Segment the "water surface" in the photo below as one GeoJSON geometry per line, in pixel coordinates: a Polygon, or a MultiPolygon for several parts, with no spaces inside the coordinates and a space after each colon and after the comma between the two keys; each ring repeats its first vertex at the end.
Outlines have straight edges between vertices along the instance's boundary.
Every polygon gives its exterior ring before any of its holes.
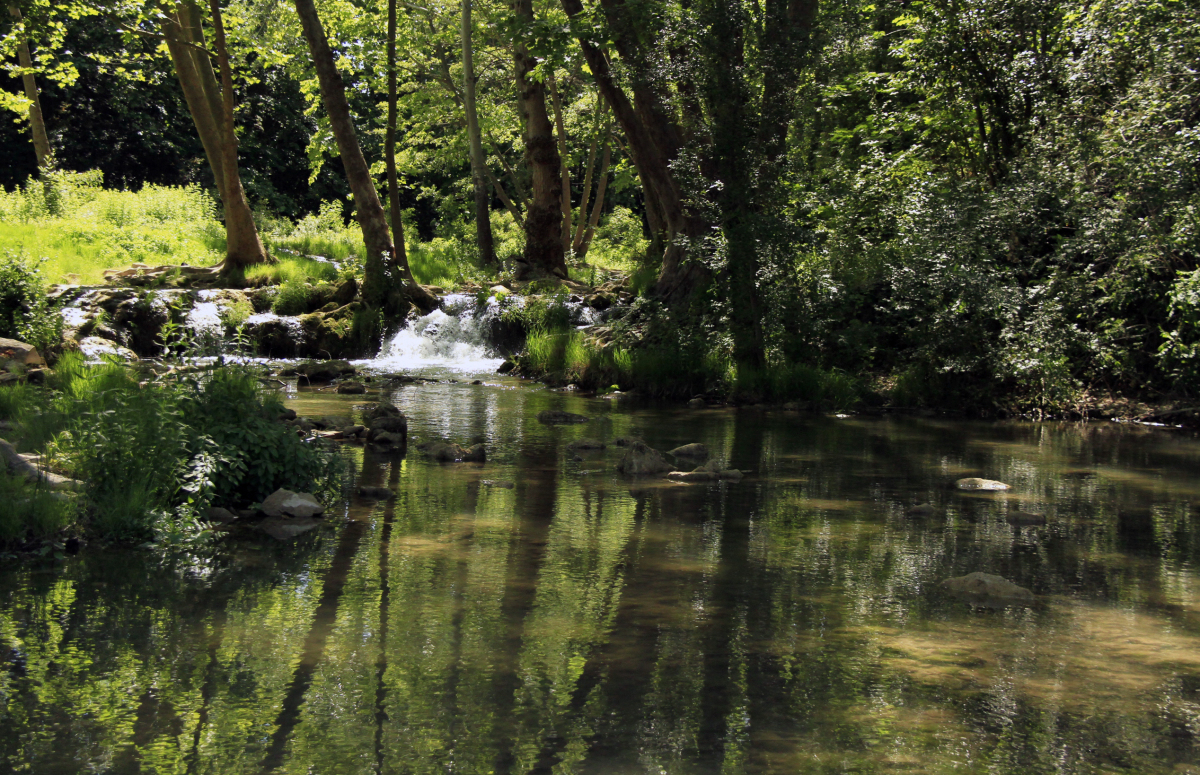
{"type": "MultiPolygon", "coordinates": [[[[227,539],[212,562],[167,562],[145,552],[87,551],[62,563],[0,571],[0,771],[43,773],[1007,773],[1200,773],[1200,443],[1190,434],[1108,424],[988,424],[915,419],[831,418],[776,412],[633,407],[491,378],[492,386],[447,382],[400,387],[391,397],[411,418],[408,456],[349,448],[359,483],[394,487],[400,496],[387,504],[354,499],[332,510],[326,527],[285,545],[264,537],[227,539]],[[620,449],[576,455],[565,448],[573,439],[640,436],[660,450],[699,440],[749,475],[741,483],[687,485],[624,479],[613,470],[620,449]],[[939,593],[938,581],[977,570],[1003,575],[1039,595],[1035,607],[976,609],[939,593]],[[431,463],[411,445],[434,437],[489,445],[485,465],[431,463]],[[961,476],[986,476],[1014,486],[1007,494],[956,493],[949,485],[961,476]],[[544,427],[534,417],[548,407],[592,416],[585,426],[544,427]],[[1013,527],[1003,518],[1010,504],[1048,516],[1046,527],[1013,527]],[[930,518],[907,518],[905,509],[925,501],[938,507],[930,518]]],[[[363,397],[304,392],[290,401],[301,414],[353,418],[363,397]]]]}

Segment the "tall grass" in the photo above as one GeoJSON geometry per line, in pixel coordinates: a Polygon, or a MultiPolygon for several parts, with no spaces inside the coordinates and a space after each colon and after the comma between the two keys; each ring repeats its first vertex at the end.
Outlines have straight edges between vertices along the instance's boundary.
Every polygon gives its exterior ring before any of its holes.
{"type": "Polygon", "coordinates": [[[699,352],[693,348],[660,346],[634,350],[613,346],[603,347],[580,331],[561,328],[535,327],[527,336],[521,367],[526,373],[570,381],[594,389],[617,387],[637,390],[649,395],[677,398],[713,393],[749,400],[780,402],[801,401],[818,408],[834,410],[847,409],[858,403],[861,393],[860,384],[843,372],[825,370],[808,364],[777,362],[760,371],[740,370],[724,353],[714,350],[699,352]]]}
{"type": "Polygon", "coordinates": [[[147,185],[137,192],[104,189],[99,171],[84,173],[55,172],[43,180],[30,180],[23,187],[10,192],[0,191],[0,247],[47,260],[42,270],[48,282],[100,283],[105,269],[123,267],[133,263],[209,265],[221,260],[224,249],[224,232],[216,216],[216,203],[199,186],[167,187],[147,185]]]}

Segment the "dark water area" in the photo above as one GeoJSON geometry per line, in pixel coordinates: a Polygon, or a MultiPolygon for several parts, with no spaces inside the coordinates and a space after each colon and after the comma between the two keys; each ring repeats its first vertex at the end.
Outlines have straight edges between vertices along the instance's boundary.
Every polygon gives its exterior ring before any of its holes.
{"type": "MultiPolygon", "coordinates": [[[[405,386],[392,396],[411,420],[408,455],[347,447],[358,484],[392,486],[399,498],[385,503],[354,498],[327,514],[327,526],[284,545],[264,536],[224,539],[211,562],[166,562],[150,551],[86,551],[59,564],[0,570],[0,773],[1200,773],[1200,440],[1189,433],[1113,424],[989,424],[933,420],[817,417],[778,412],[633,407],[511,383],[488,386],[446,383],[405,386]],[[622,478],[614,469],[621,451],[568,452],[572,439],[640,436],[659,450],[701,441],[748,475],[739,483],[686,484],[622,478]],[[1035,606],[977,608],[942,594],[939,581],[974,571],[999,574],[1035,592],[1035,606]],[[438,464],[412,446],[433,438],[488,444],[487,464],[438,464]],[[1000,479],[1013,487],[1006,493],[960,493],[951,484],[964,475],[1000,479]],[[534,415],[552,407],[593,417],[583,426],[541,426],[534,415]],[[1045,526],[1010,526],[1005,513],[1014,507],[1046,515],[1045,526]],[[929,516],[906,516],[909,506],[929,502],[929,516]]],[[[289,401],[302,415],[353,417],[363,397],[302,393],[289,401]]]]}

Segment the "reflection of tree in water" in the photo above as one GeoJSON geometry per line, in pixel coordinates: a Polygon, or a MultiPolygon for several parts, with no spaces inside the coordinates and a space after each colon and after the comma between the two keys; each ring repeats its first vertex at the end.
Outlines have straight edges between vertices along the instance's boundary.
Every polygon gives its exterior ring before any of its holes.
{"type": "Polygon", "coordinates": [[[712,421],[695,432],[739,468],[760,472],[738,485],[681,486],[579,476],[562,467],[560,445],[538,442],[515,457],[516,490],[480,487],[477,469],[364,455],[362,482],[388,481],[400,496],[307,543],[236,548],[200,580],[147,564],[145,555],[84,555],[60,572],[1,576],[0,769],[22,761],[38,772],[394,772],[829,771],[948,767],[964,755],[995,772],[1084,771],[1098,766],[1155,773],[1196,759],[1200,712],[1196,563],[1198,550],[1191,447],[1076,428],[952,425],[911,421],[779,421],[748,415],[712,421]],[[977,569],[999,572],[1049,597],[1043,608],[973,612],[934,593],[935,581],[977,569]],[[946,485],[965,471],[1014,482],[1010,495],[961,495],[946,485]],[[1046,528],[1013,528],[1003,518],[1009,501],[1051,517],[1046,528]],[[917,522],[902,513],[915,502],[933,502],[938,513],[917,522]]]}

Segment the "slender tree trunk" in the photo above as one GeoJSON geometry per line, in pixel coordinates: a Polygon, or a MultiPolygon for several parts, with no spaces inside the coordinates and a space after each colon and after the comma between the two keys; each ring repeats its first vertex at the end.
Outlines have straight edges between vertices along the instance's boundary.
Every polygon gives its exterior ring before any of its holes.
{"type": "MultiPolygon", "coordinates": [[[[388,306],[389,288],[385,264],[397,258],[385,214],[355,131],[344,86],[313,0],[295,0],[295,4],[318,77],[323,104],[327,112],[354,200],[366,251],[366,261],[362,294],[367,304],[377,308],[388,306]]],[[[436,307],[438,301],[411,279],[411,273],[406,264],[400,268],[405,280],[404,293],[420,307],[428,310],[436,307]]]]}
{"type": "Polygon", "coordinates": [[[190,113],[205,151],[218,193],[223,203],[226,197],[223,152],[218,106],[210,97],[216,90],[216,81],[208,56],[194,47],[204,47],[203,37],[187,6],[181,3],[172,8],[168,8],[160,19],[160,26],[190,113]]]}
{"type": "Polygon", "coordinates": [[[578,253],[587,221],[589,200],[591,192],[595,161],[599,137],[600,122],[603,111],[603,99],[598,97],[592,135],[585,170],[585,174],[582,191],[582,198],[579,209],[579,217],[575,228],[571,246],[573,253],[578,253]]]}
{"type": "Polygon", "coordinates": [[[571,233],[572,215],[570,174],[569,170],[567,141],[563,116],[562,103],[553,74],[548,74],[546,80],[551,95],[555,121],[559,155],[561,160],[560,166],[562,183],[561,201],[562,215],[562,236],[564,251],[568,250],[571,245],[571,233]]]}
{"type": "Polygon", "coordinates": [[[471,17],[471,0],[462,0],[461,36],[464,90],[464,109],[466,114],[470,151],[476,222],[477,240],[482,262],[488,266],[496,263],[493,237],[490,220],[490,199],[488,195],[485,171],[486,167],[476,106],[476,82],[473,64],[473,31],[471,17]]]}
{"type": "Polygon", "coordinates": [[[505,191],[501,183],[490,170],[485,168],[485,172],[497,195],[508,211],[517,225],[524,229],[524,218],[505,191]]]}
{"type": "MultiPolygon", "coordinates": [[[[22,81],[26,97],[29,101],[29,122],[39,171],[48,169],[52,163],[52,154],[41,108],[39,95],[33,70],[33,65],[27,35],[23,35],[17,46],[19,64],[22,69],[22,81]]],[[[19,9],[14,5],[8,5],[8,12],[17,24],[24,20],[19,9]]]]}
{"type": "Polygon", "coordinates": [[[398,92],[397,87],[396,50],[397,0],[389,0],[388,11],[388,41],[387,46],[388,68],[388,112],[385,139],[385,160],[387,172],[389,206],[394,248],[393,261],[393,269],[399,272],[404,281],[415,284],[407,258],[405,238],[399,199],[399,185],[395,154],[398,92]]]}
{"type": "Polygon", "coordinates": [[[223,199],[227,241],[226,257],[223,272],[235,273],[245,266],[267,260],[266,252],[257,232],[250,208],[241,185],[237,155],[238,143],[234,127],[234,98],[232,76],[227,50],[219,0],[209,0],[213,21],[214,37],[221,77],[222,111],[220,118],[222,158],[222,170],[225,182],[223,199]]]}
{"type": "MultiPolygon", "coordinates": [[[[532,190],[525,221],[526,241],[524,251],[524,260],[536,270],[567,278],[562,237],[561,198],[562,194],[561,159],[556,147],[553,127],[546,109],[544,85],[529,76],[538,63],[522,40],[518,40],[514,48],[519,107],[524,126],[525,160],[532,173],[532,190]]],[[[530,25],[534,22],[533,0],[514,0],[512,8],[523,24],[530,25]]]]}
{"type": "Polygon", "coordinates": [[[586,256],[602,213],[604,204],[611,158],[611,144],[606,125],[605,140],[599,182],[596,197],[586,231],[577,252],[582,257],[586,256]]]}

